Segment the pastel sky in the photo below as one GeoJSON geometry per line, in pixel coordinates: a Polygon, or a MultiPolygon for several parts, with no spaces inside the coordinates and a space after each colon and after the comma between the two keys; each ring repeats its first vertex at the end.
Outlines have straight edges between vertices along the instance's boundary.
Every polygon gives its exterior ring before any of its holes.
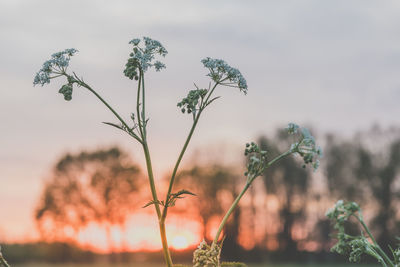
{"type": "MultiPolygon", "coordinates": [[[[321,135],[328,132],[350,135],[376,122],[385,127],[400,124],[400,1],[343,0],[329,1],[312,0],[292,1],[187,1],[108,1],[0,0],[0,209],[2,214],[0,224],[0,239],[14,240],[33,235],[32,211],[36,204],[44,182],[57,158],[67,151],[76,152],[83,148],[91,149],[117,144],[129,151],[138,162],[143,163],[140,147],[114,129],[101,124],[102,121],[115,121],[111,114],[88,92],[81,89],[74,90],[72,102],[65,102],[58,92],[61,82],[34,88],[32,82],[35,74],[53,52],[74,47],[80,51],[72,60],[71,69],[78,73],[127,118],[134,107],[135,84],[123,76],[122,72],[131,48],[128,43],[132,38],[148,36],[160,41],[170,51],[165,60],[167,69],[159,73],[150,70],[147,76],[150,147],[154,155],[156,172],[160,177],[172,165],[190,126],[191,118],[180,113],[175,104],[196,84],[206,86],[208,82],[200,60],[208,56],[223,59],[240,70],[248,81],[249,94],[245,97],[235,88],[219,88],[218,93],[223,97],[204,114],[189,150],[189,155],[199,148],[223,145],[227,151],[238,151],[245,142],[284,126],[289,122],[310,125],[321,135]]],[[[240,151],[233,155],[227,152],[228,156],[241,157],[240,151]]]]}

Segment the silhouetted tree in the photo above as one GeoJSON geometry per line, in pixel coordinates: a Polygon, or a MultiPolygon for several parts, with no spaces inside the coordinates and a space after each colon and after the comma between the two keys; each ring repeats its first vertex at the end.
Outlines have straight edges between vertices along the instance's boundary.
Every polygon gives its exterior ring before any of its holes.
{"type": "MultiPolygon", "coordinates": [[[[293,256],[297,249],[297,244],[292,235],[293,224],[305,221],[305,210],[307,194],[310,182],[310,176],[309,171],[301,167],[302,165],[293,157],[289,157],[282,160],[277,164],[273,165],[265,171],[263,179],[267,194],[274,194],[279,200],[279,222],[282,226],[282,230],[278,235],[279,251],[285,251],[285,255],[289,255],[293,256]]],[[[292,137],[288,135],[286,131],[278,131],[274,139],[268,139],[262,136],[259,141],[261,149],[268,151],[269,158],[271,159],[288,150],[293,142],[292,137]]]]}
{"type": "Polygon", "coordinates": [[[64,231],[68,228],[76,231],[84,227],[90,222],[95,222],[104,225],[107,232],[108,240],[111,244],[110,225],[123,225],[127,218],[138,204],[137,193],[140,187],[139,179],[141,174],[139,168],[133,162],[127,154],[115,147],[105,150],[98,150],[89,152],[85,151],[75,155],[68,154],[62,157],[56,164],[52,172],[51,178],[46,183],[38,206],[35,213],[36,221],[39,228],[44,237],[61,238],[65,236],[64,231]]]}
{"type": "MultiPolygon", "coordinates": [[[[195,201],[195,206],[197,209],[202,220],[203,228],[203,236],[206,240],[209,235],[210,231],[209,227],[210,219],[215,216],[222,217],[225,211],[218,197],[219,193],[224,192],[230,194],[234,199],[237,195],[236,188],[239,180],[236,174],[228,168],[218,165],[208,166],[204,167],[196,165],[195,166],[182,172],[179,177],[178,184],[198,195],[193,201],[195,201]]],[[[239,219],[240,209],[237,209],[224,231],[227,237],[231,238],[230,243],[238,244],[239,219]]]]}
{"type": "Polygon", "coordinates": [[[360,186],[360,175],[355,171],[360,169],[361,166],[368,163],[363,160],[363,156],[360,153],[360,145],[351,140],[345,140],[347,141],[340,140],[334,135],[331,134],[327,136],[327,140],[324,152],[324,161],[325,173],[330,197],[334,199],[345,199],[349,201],[355,201],[361,204],[365,203],[366,189],[364,186],[360,186]]]}

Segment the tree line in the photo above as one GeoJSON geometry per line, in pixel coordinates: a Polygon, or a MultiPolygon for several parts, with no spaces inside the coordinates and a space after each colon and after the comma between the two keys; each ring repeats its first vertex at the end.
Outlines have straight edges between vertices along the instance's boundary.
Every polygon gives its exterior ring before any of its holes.
{"type": "MultiPolygon", "coordinates": [[[[400,214],[398,210],[400,197],[400,131],[394,128],[383,130],[376,126],[369,130],[358,134],[350,138],[344,138],[334,134],[329,134],[318,140],[325,139],[323,163],[317,173],[301,167],[296,158],[290,157],[273,166],[267,170],[231,218],[224,231],[227,237],[224,241],[223,258],[231,260],[240,260],[244,258],[261,259],[267,255],[288,260],[295,260],[305,253],[327,253],[332,243],[332,230],[328,221],[324,215],[327,208],[331,206],[339,199],[357,201],[363,208],[379,243],[386,244],[395,244],[400,233],[400,214]]],[[[66,226],[76,232],[91,222],[96,222],[104,226],[111,250],[113,246],[110,234],[110,227],[117,224],[123,227],[128,217],[147,202],[142,189],[147,186],[140,167],[132,159],[127,152],[117,147],[64,155],[55,165],[45,185],[35,213],[37,226],[45,240],[63,241],[66,226]]],[[[173,211],[184,216],[188,206],[197,214],[203,226],[202,235],[209,239],[213,218],[219,218],[224,214],[225,208],[223,199],[233,199],[237,196],[239,187],[244,181],[243,175],[236,168],[216,163],[206,165],[192,161],[177,177],[177,187],[189,190],[200,196],[179,201],[173,211]]],[[[278,130],[274,136],[260,136],[258,140],[261,149],[266,150],[271,158],[280,153],[291,144],[290,136],[278,130]]]]}

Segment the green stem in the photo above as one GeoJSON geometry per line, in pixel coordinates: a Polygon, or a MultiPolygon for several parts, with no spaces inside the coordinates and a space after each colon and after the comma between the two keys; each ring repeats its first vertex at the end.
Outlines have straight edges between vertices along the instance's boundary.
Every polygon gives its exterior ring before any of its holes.
{"type": "Polygon", "coordinates": [[[140,94],[141,80],[144,78],[142,72],[140,72],[138,84],[137,93],[137,100],[136,105],[138,125],[139,130],[141,137],[143,141],[144,143],[145,141],[145,140],[143,132],[143,128],[141,116],[140,109],[140,94]]]}
{"type": "Polygon", "coordinates": [[[161,214],[160,207],[159,207],[157,194],[155,184],[154,177],[150,155],[148,148],[148,146],[146,142],[145,141],[143,145],[143,149],[145,156],[146,164],[148,175],[152,197],[155,203],[155,207],[157,214],[159,220],[161,216],[161,214]]]}
{"type": "Polygon", "coordinates": [[[389,266],[393,267],[395,266],[393,262],[391,260],[381,248],[377,242],[376,241],[369,229],[363,220],[363,219],[358,216],[356,216],[354,215],[363,227],[372,241],[376,250],[383,258],[387,263],[389,266]]]}
{"type": "Polygon", "coordinates": [[[158,199],[155,185],[153,172],[152,169],[152,165],[150,155],[146,141],[144,141],[143,146],[145,156],[148,175],[152,197],[154,201],[154,204],[157,215],[159,222],[160,233],[163,249],[164,257],[168,267],[172,267],[173,264],[168,245],[166,234],[165,225],[161,219],[161,212],[160,207],[158,203],[158,199]]]}
{"type": "Polygon", "coordinates": [[[159,225],[160,232],[163,248],[163,252],[165,261],[168,267],[172,267],[173,265],[173,263],[169,249],[167,239],[165,225],[165,223],[161,223],[161,221],[160,220],[159,225]]]}
{"type": "Polygon", "coordinates": [[[80,80],[76,80],[76,81],[80,86],[84,87],[94,94],[108,109],[112,112],[127,130],[132,137],[142,144],[142,140],[132,131],[128,125],[122,118],[106,101],[94,90],[88,85],[84,82],[80,80]]]}
{"type": "MultiPolygon", "coordinates": [[[[194,122],[189,133],[182,149],[179,155],[176,163],[173,170],[170,181],[165,202],[166,204],[171,194],[177,171],[179,167],[181,161],[187,148],[190,141],[193,135],[194,131],[196,127],[202,111],[200,110],[194,121],[194,122]]],[[[166,205],[163,210],[162,219],[163,223],[165,220],[167,215],[167,211],[168,207],[166,205]]]]}
{"type": "MultiPolygon", "coordinates": [[[[170,197],[175,180],[177,172],[178,169],[184,155],[192,137],[202,112],[207,105],[207,103],[211,95],[214,91],[215,89],[218,85],[218,83],[216,83],[210,91],[206,99],[202,104],[199,110],[199,112],[195,118],[193,124],[184,144],[183,148],[182,148],[175,165],[173,170],[169,184],[168,190],[166,196],[165,203],[167,203],[170,197]]],[[[167,214],[168,208],[166,205],[163,210],[162,219],[162,223],[165,223],[165,221],[167,214]]]]}
{"type": "Polygon", "coordinates": [[[244,188],[243,188],[241,192],[234,201],[229,209],[222,220],[220,224],[216,235],[213,241],[212,246],[215,246],[217,243],[220,235],[227,221],[231,214],[237,206],[240,200],[251,184],[250,182],[246,182],[246,184],[244,188]]]}
{"type": "Polygon", "coordinates": [[[138,82],[137,103],[137,107],[138,125],[142,140],[143,140],[142,145],[145,156],[146,164],[148,175],[149,182],[152,196],[159,223],[160,234],[162,243],[164,258],[166,263],[168,267],[172,267],[173,264],[169,249],[168,244],[165,227],[163,220],[161,220],[161,211],[157,194],[150,153],[148,147],[146,136],[145,108],[145,94],[144,79],[144,75],[142,71],[140,71],[140,77],[138,82]],[[142,109],[140,113],[140,95],[142,95],[142,109]]]}
{"type": "Polygon", "coordinates": [[[146,130],[146,125],[145,108],[145,90],[144,79],[144,75],[142,79],[141,78],[142,84],[142,115],[143,135],[143,139],[146,140],[146,135],[147,137],[146,130]]]}
{"type": "Polygon", "coordinates": [[[10,267],[10,266],[7,262],[3,256],[1,252],[1,246],[0,248],[0,266],[2,265],[6,267],[10,267]]]}
{"type": "Polygon", "coordinates": [[[1,256],[0,257],[0,263],[6,267],[10,267],[10,266],[5,259],[1,256]]]}
{"type": "MultiPolygon", "coordinates": [[[[249,179],[248,179],[245,186],[237,197],[234,201],[222,220],[220,224],[216,235],[213,241],[212,246],[215,246],[217,243],[220,235],[227,221],[231,214],[237,206],[242,197],[252,183],[258,176],[255,176],[249,179]]],[[[292,152],[293,151],[289,150],[284,153],[278,156],[266,164],[264,168],[260,173],[261,173],[266,169],[276,162],[285,157],[291,154],[292,152]]]]}

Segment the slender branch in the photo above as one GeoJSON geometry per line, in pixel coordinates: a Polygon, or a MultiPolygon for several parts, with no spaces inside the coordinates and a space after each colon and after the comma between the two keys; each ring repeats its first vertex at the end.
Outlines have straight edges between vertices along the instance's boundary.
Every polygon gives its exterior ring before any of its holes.
{"type": "Polygon", "coordinates": [[[81,80],[76,77],[76,75],[75,74],[75,79],[78,84],[83,87],[84,87],[94,94],[108,109],[112,112],[127,130],[132,137],[142,144],[143,143],[141,139],[132,131],[128,125],[122,118],[106,101],[93,89],[87,84],[81,80]]]}
{"type": "Polygon", "coordinates": [[[144,76],[142,79],[142,118],[143,134],[143,138],[145,141],[147,136],[146,129],[147,125],[146,121],[145,110],[145,93],[144,76]]]}
{"type": "MultiPolygon", "coordinates": [[[[227,212],[221,222],[218,229],[215,237],[213,241],[212,246],[215,246],[217,243],[220,235],[227,221],[231,214],[237,206],[239,202],[249,187],[258,175],[256,175],[251,178],[247,180],[245,186],[240,193],[236,198],[227,212]]],[[[276,162],[292,153],[292,150],[288,150],[275,158],[266,164],[262,171],[259,173],[261,173],[266,169],[276,162]]]]}
{"type": "Polygon", "coordinates": [[[151,192],[154,203],[155,208],[159,223],[160,234],[162,243],[164,258],[166,263],[168,267],[172,267],[173,264],[169,249],[168,244],[165,227],[163,220],[161,220],[161,211],[157,194],[154,177],[151,159],[146,137],[145,104],[145,96],[144,77],[144,73],[140,69],[140,77],[138,82],[137,99],[137,107],[138,126],[141,136],[142,140],[142,144],[145,157],[148,176],[151,192]],[[140,96],[142,96],[142,104],[140,101],[140,96]],[[141,104],[141,111],[140,108],[140,104],[141,104]]]}
{"type": "Polygon", "coordinates": [[[3,265],[6,267],[10,267],[10,266],[7,262],[3,256],[1,250],[1,246],[0,248],[0,266],[3,265]]]}
{"type": "Polygon", "coordinates": [[[237,206],[242,197],[247,190],[251,184],[251,182],[246,182],[246,184],[245,186],[240,193],[236,198],[229,209],[226,213],[220,224],[217,232],[213,241],[212,246],[215,246],[217,243],[220,235],[227,221],[231,214],[237,206]]]}
{"type": "MultiPolygon", "coordinates": [[[[166,196],[165,202],[166,204],[168,200],[172,191],[173,185],[175,181],[176,175],[180,164],[192,137],[195,129],[199,120],[201,114],[204,109],[205,108],[210,97],[213,92],[218,85],[218,83],[216,83],[213,87],[208,94],[208,95],[204,102],[202,101],[200,106],[199,111],[193,122],[193,124],[184,144],[183,148],[182,148],[175,165],[170,179],[168,190],[166,196]]],[[[168,207],[165,205],[163,211],[162,218],[162,222],[164,222],[166,218],[167,214],[168,207]]]]}
{"type": "MultiPolygon", "coordinates": [[[[179,167],[181,161],[187,148],[196,127],[201,114],[202,110],[199,110],[199,112],[194,121],[190,131],[182,149],[179,155],[176,163],[173,170],[170,181],[168,189],[166,196],[165,202],[166,204],[168,200],[172,191],[173,186],[176,176],[177,171],[179,167]]],[[[165,205],[163,211],[162,217],[162,221],[164,222],[167,215],[167,211],[168,207],[169,206],[165,205]]]]}
{"type": "Polygon", "coordinates": [[[6,267],[10,267],[10,266],[4,258],[0,255],[0,263],[6,267]]]}
{"type": "Polygon", "coordinates": [[[362,218],[353,214],[353,216],[357,218],[357,219],[363,227],[367,233],[374,245],[378,253],[386,262],[389,266],[393,267],[395,266],[393,262],[391,260],[381,248],[377,242],[376,241],[369,229],[365,223],[362,218]]]}
{"type": "Polygon", "coordinates": [[[215,83],[215,84],[208,94],[208,95],[204,102],[204,105],[207,105],[209,99],[212,94],[216,88],[220,83],[215,83]]]}
{"type": "Polygon", "coordinates": [[[140,93],[141,81],[144,77],[142,72],[140,72],[138,84],[137,93],[137,99],[136,108],[138,120],[138,126],[141,137],[143,141],[145,141],[143,133],[142,122],[140,110],[140,93]]]}

